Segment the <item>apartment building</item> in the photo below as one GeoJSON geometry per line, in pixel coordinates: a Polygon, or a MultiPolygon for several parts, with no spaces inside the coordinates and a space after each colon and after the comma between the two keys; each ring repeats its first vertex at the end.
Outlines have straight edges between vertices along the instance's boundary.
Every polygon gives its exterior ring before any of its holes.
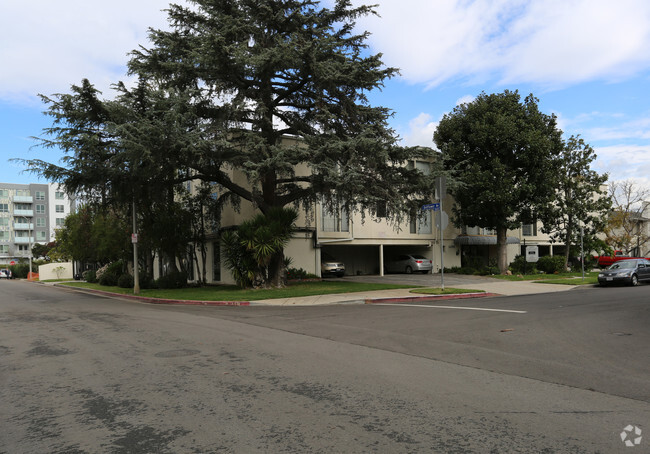
{"type": "Polygon", "coordinates": [[[74,201],[56,184],[20,184],[0,183],[0,265],[7,264],[20,259],[30,258],[32,246],[37,243],[45,244],[54,240],[56,229],[62,227],[66,216],[74,210],[74,201]]]}
{"type": "MultiPolygon", "coordinates": [[[[285,249],[285,256],[291,259],[291,265],[316,275],[321,275],[321,256],[331,256],[344,263],[346,275],[384,275],[387,262],[403,254],[417,254],[433,260],[433,272],[439,272],[442,266],[446,268],[466,266],[486,266],[497,260],[497,244],[495,232],[475,227],[456,228],[451,221],[451,209],[455,201],[449,196],[443,196],[442,205],[444,213],[441,227],[440,220],[436,221],[437,211],[423,209],[399,225],[391,223],[380,210],[374,218],[369,213],[347,212],[342,208],[331,210],[318,203],[299,214],[296,233],[285,249]]],[[[508,232],[508,262],[512,261],[519,254],[525,254],[525,246],[538,246],[540,255],[560,254],[564,246],[553,242],[548,235],[542,234],[539,224],[530,224],[508,232]]],[[[206,275],[209,282],[220,283],[230,283],[234,282],[223,262],[220,250],[219,229],[210,235],[211,240],[207,246],[206,275]]],[[[251,203],[242,200],[239,210],[225,209],[221,215],[220,228],[227,229],[238,225],[254,216],[258,212],[251,203]]],[[[429,172],[429,162],[414,161],[408,164],[424,172],[429,172]]],[[[188,260],[191,281],[202,272],[193,268],[198,264],[188,260]]],[[[439,194],[432,194],[432,202],[440,202],[439,194]]],[[[232,170],[235,180],[237,170],[232,170]]],[[[190,191],[193,185],[188,185],[190,191]]]]}

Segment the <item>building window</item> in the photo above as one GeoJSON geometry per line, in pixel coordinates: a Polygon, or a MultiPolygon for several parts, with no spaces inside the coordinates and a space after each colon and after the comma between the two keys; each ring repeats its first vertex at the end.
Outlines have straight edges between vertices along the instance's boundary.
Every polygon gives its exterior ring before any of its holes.
{"type": "Polygon", "coordinates": [[[46,219],[42,217],[38,217],[36,220],[36,226],[39,227],[46,227],[46,219]]]}
{"type": "Polygon", "coordinates": [[[7,217],[0,217],[0,227],[8,227],[9,225],[9,218],[7,217]]]}
{"type": "Polygon", "coordinates": [[[0,198],[7,199],[9,196],[9,190],[7,189],[0,189],[0,198]]]}
{"type": "Polygon", "coordinates": [[[35,199],[38,201],[44,201],[45,199],[45,192],[41,191],[36,191],[35,194],[35,199]]]}
{"type": "Polygon", "coordinates": [[[45,241],[46,239],[46,232],[44,231],[37,231],[37,241],[45,241]]]}
{"type": "Polygon", "coordinates": [[[432,234],[432,210],[419,210],[412,213],[410,219],[410,234],[432,234]]]}
{"type": "Polygon", "coordinates": [[[56,205],[55,208],[56,213],[64,213],[64,205],[56,205]]]}
{"type": "Polygon", "coordinates": [[[25,231],[17,230],[14,234],[16,238],[21,238],[25,237],[26,238],[30,236],[30,232],[25,231]]]}
{"type": "Polygon", "coordinates": [[[64,198],[64,192],[58,191],[56,191],[55,194],[55,199],[59,200],[63,200],[64,198]]]}
{"type": "Polygon", "coordinates": [[[36,213],[39,214],[45,214],[45,205],[41,204],[37,204],[36,207],[36,213]]]}
{"type": "Polygon", "coordinates": [[[5,203],[5,204],[0,203],[0,212],[8,213],[9,211],[8,206],[9,205],[5,203]]]}
{"type": "Polygon", "coordinates": [[[18,245],[18,250],[21,252],[25,252],[29,251],[29,245],[18,245]]]}
{"type": "Polygon", "coordinates": [[[31,194],[29,190],[16,190],[16,196],[28,197],[32,195],[31,194]]]}
{"type": "Polygon", "coordinates": [[[5,241],[11,240],[10,239],[10,232],[8,231],[0,231],[0,240],[5,241]]]}
{"type": "Polygon", "coordinates": [[[322,231],[327,232],[349,232],[349,216],[347,210],[344,208],[339,207],[329,208],[323,205],[322,210],[322,231]]]}
{"type": "Polygon", "coordinates": [[[525,236],[536,236],[537,234],[537,227],[536,223],[532,223],[534,224],[523,224],[522,227],[522,235],[525,236]]]}
{"type": "Polygon", "coordinates": [[[9,246],[7,245],[0,245],[0,253],[4,254],[8,254],[9,252],[9,246]]]}
{"type": "Polygon", "coordinates": [[[386,218],[387,216],[387,205],[386,201],[378,201],[377,204],[376,210],[376,214],[377,218],[386,218]]]}
{"type": "Polygon", "coordinates": [[[55,226],[58,228],[60,228],[64,226],[65,220],[64,218],[56,218],[55,221],[55,226]]]}

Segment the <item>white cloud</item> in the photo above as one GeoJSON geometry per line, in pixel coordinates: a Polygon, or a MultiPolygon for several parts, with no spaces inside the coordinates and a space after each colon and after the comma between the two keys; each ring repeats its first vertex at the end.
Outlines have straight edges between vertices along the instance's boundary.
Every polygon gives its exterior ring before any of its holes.
{"type": "Polygon", "coordinates": [[[433,121],[431,115],[425,113],[421,113],[409,122],[408,131],[405,133],[402,141],[405,146],[419,146],[434,147],[433,139],[433,135],[438,123],[433,121]]]}
{"type": "Polygon", "coordinates": [[[404,78],[413,83],[426,83],[433,87],[451,79],[476,83],[496,78],[504,83],[532,82],[552,87],[592,80],[618,80],[650,67],[650,3],[645,0],[555,0],[536,1],[516,0],[435,1],[427,0],[379,0],[378,12],[382,18],[370,17],[361,19],[359,24],[372,32],[371,41],[376,49],[384,53],[384,60],[388,65],[399,67],[404,78]]]}
{"type": "Polygon", "coordinates": [[[83,78],[87,78],[106,94],[110,84],[126,79],[126,64],[129,58],[127,54],[141,45],[147,45],[147,27],[162,28],[166,26],[166,13],[161,11],[169,6],[169,2],[165,0],[151,0],[98,2],[83,0],[61,0],[55,1],[36,0],[4,2],[0,25],[2,32],[0,39],[0,59],[3,67],[0,73],[0,100],[25,101],[40,93],[48,95],[57,92],[68,92],[71,84],[79,84],[83,78]]]}
{"type": "Polygon", "coordinates": [[[476,98],[475,96],[471,95],[464,95],[456,101],[456,106],[458,106],[463,104],[467,104],[473,102],[476,98]]]}

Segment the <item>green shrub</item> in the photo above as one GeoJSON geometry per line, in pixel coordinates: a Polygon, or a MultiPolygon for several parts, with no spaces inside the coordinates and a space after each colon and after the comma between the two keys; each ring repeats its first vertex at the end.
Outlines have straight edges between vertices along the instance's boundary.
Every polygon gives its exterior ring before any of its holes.
{"type": "Polygon", "coordinates": [[[287,269],[287,280],[313,279],[318,278],[317,276],[308,272],[301,268],[295,268],[291,267],[287,269]]]}
{"type": "Polygon", "coordinates": [[[82,276],[83,280],[89,283],[97,283],[98,280],[96,275],[96,271],[94,270],[87,270],[82,273],[82,276]]]}
{"type": "Polygon", "coordinates": [[[28,272],[29,268],[29,264],[27,263],[20,263],[15,265],[11,265],[8,267],[12,272],[14,278],[26,279],[27,277],[28,272]]]}
{"type": "Polygon", "coordinates": [[[117,286],[119,277],[116,273],[108,271],[104,271],[98,280],[99,284],[105,286],[117,286]]]}
{"type": "Polygon", "coordinates": [[[159,278],[156,282],[158,288],[163,289],[171,289],[184,288],[188,286],[187,277],[187,273],[180,271],[178,272],[173,272],[159,278]]]}
{"type": "Polygon", "coordinates": [[[537,274],[536,264],[531,262],[526,262],[525,256],[521,255],[517,255],[513,261],[509,266],[510,271],[514,274],[537,274]]]}
{"type": "Polygon", "coordinates": [[[537,269],[547,274],[551,274],[563,272],[565,271],[564,266],[564,256],[543,256],[539,258],[536,264],[537,269]]]}
{"type": "Polygon", "coordinates": [[[118,279],[117,285],[121,288],[133,288],[134,286],[134,280],[133,276],[127,273],[123,273],[118,279]]]}

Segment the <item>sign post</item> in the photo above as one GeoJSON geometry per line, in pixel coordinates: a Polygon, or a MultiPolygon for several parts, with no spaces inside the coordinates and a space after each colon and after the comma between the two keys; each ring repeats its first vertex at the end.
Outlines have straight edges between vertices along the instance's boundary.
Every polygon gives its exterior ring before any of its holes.
{"type": "Polygon", "coordinates": [[[445,226],[444,223],[444,212],[442,209],[442,204],[446,190],[446,176],[441,176],[436,178],[436,185],[438,189],[438,193],[440,202],[439,204],[440,214],[440,240],[441,262],[441,288],[444,293],[444,235],[443,235],[445,226]]]}

